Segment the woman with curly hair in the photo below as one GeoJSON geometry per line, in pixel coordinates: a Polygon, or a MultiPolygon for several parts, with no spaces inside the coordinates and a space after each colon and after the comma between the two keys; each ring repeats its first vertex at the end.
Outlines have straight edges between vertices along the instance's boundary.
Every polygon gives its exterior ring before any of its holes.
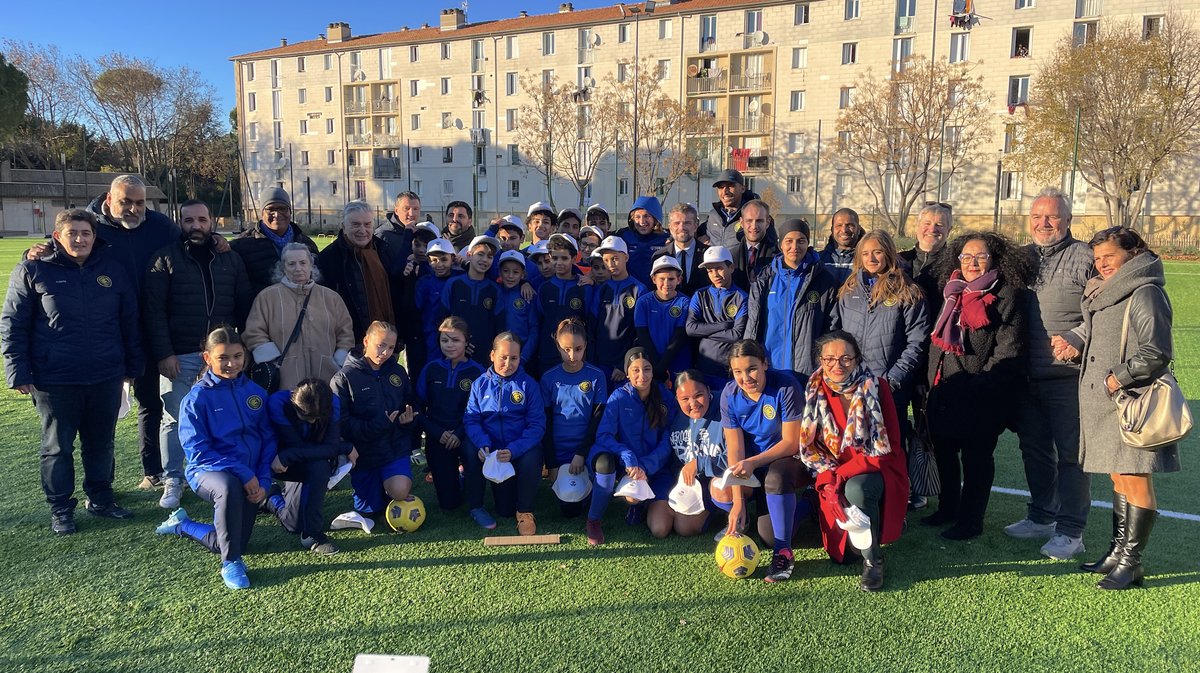
{"type": "Polygon", "coordinates": [[[994,476],[994,450],[1011,412],[1022,379],[1024,351],[1024,308],[1034,274],[1030,262],[1006,237],[988,232],[969,232],[951,241],[949,253],[937,266],[944,302],[932,332],[928,374],[930,389],[927,412],[941,483],[939,510],[921,521],[927,525],[955,524],[940,534],[948,540],[964,540],[980,536],[994,476]]]}

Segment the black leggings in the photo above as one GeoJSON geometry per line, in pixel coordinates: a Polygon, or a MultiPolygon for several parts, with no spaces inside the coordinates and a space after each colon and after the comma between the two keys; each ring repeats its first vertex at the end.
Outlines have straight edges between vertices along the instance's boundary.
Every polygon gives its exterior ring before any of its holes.
{"type": "Polygon", "coordinates": [[[998,435],[967,438],[937,436],[933,438],[941,486],[938,511],[957,516],[960,525],[982,531],[983,521],[995,475],[994,453],[998,440],[998,435]]]}

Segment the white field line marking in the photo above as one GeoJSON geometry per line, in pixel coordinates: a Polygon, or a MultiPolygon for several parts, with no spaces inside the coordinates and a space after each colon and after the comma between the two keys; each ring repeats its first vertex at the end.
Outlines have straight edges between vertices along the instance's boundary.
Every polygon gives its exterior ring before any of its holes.
{"type": "MultiPolygon", "coordinates": [[[[1189,521],[1200,522],[1200,516],[1193,514],[1159,509],[1159,516],[1189,521]]],[[[993,486],[991,490],[998,493],[1026,497],[1031,497],[1031,492],[1024,490],[993,486]]],[[[1092,500],[1091,503],[1092,507],[1099,508],[1112,509],[1111,502],[1092,500]]]]}

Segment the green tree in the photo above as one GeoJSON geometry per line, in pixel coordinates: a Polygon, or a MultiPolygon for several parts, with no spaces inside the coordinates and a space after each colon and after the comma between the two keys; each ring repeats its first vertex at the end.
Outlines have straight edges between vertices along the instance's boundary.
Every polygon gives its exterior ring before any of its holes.
{"type": "Polygon", "coordinates": [[[11,135],[19,126],[23,120],[29,103],[28,89],[29,79],[26,74],[14,65],[6,61],[4,54],[0,53],[0,138],[5,138],[11,135]]]}

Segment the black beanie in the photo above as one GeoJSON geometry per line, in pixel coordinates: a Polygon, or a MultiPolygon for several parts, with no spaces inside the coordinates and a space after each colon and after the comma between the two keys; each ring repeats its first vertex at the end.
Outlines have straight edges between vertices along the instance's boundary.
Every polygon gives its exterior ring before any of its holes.
{"type": "Polygon", "coordinates": [[[806,220],[799,218],[793,218],[785,221],[782,225],[778,226],[777,231],[778,239],[781,240],[788,234],[794,232],[801,232],[805,237],[811,241],[810,227],[806,220]]]}

